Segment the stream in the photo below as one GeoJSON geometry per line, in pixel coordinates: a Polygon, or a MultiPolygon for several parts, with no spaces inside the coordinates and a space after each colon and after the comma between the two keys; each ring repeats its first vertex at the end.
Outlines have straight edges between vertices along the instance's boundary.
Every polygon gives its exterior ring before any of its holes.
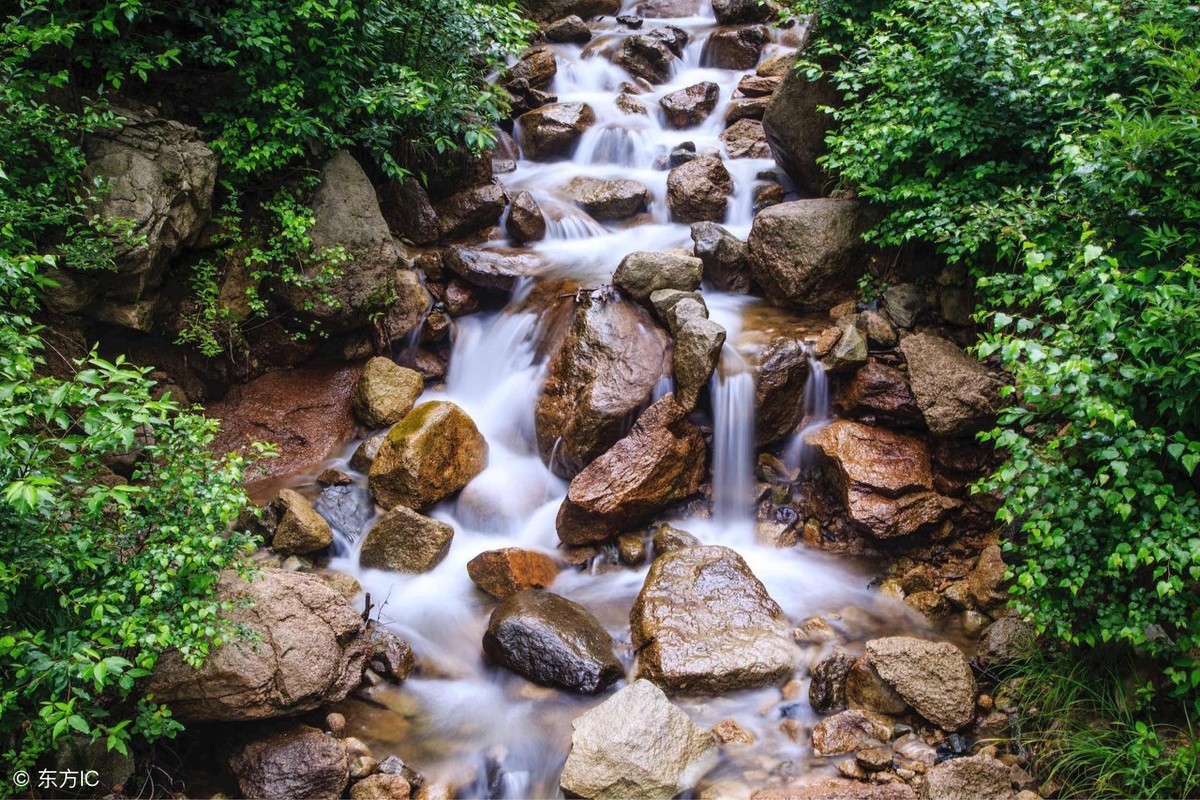
{"type": "MultiPolygon", "coordinates": [[[[483,551],[512,546],[560,555],[554,520],[568,488],[539,458],[534,432],[534,408],[544,374],[545,358],[538,345],[545,320],[527,300],[538,278],[520,282],[507,309],[458,318],[445,383],[428,388],[420,400],[450,399],[469,413],[489,443],[488,467],[455,498],[438,505],[430,515],[453,526],[455,534],[448,556],[427,574],[405,575],[360,567],[358,553],[362,538],[334,522],[336,540],[329,566],[357,577],[381,622],[411,644],[419,665],[416,674],[400,686],[382,683],[339,705],[352,734],[368,744],[379,759],[395,753],[433,783],[451,784],[457,797],[561,797],[558,778],[570,747],[571,720],[609,695],[582,697],[537,685],[485,661],[480,644],[495,600],[477,590],[467,575],[466,562],[483,551]]],[[[702,51],[717,23],[705,10],[687,19],[647,19],[644,30],[670,24],[686,30],[691,37],[670,81],[636,98],[652,110],[648,115],[627,115],[615,105],[620,85],[631,78],[604,55],[630,30],[607,18],[592,26],[595,36],[589,45],[551,44],[559,66],[552,90],[560,102],[587,102],[598,117],[570,158],[548,163],[518,159],[515,171],[499,176],[510,193],[530,191],[547,216],[547,237],[530,248],[547,266],[546,279],[567,279],[585,287],[603,285],[626,253],[691,248],[690,225],[671,222],[662,160],[683,141],[692,141],[698,150],[721,149],[725,110],[744,72],[702,66],[702,51]],[[602,224],[590,218],[556,190],[576,176],[633,179],[647,186],[654,197],[647,214],[632,222],[602,224]],[[721,87],[718,106],[699,126],[684,131],[666,128],[657,104],[662,95],[708,80],[721,87]]],[[[757,535],[754,429],[754,359],[766,329],[786,329],[800,339],[820,331],[809,321],[788,316],[753,297],[723,293],[705,285],[702,292],[713,319],[727,329],[729,339],[710,387],[711,412],[703,402],[693,418],[712,430],[712,508],[670,522],[703,541],[737,549],[795,627],[817,615],[829,620],[843,642],[856,643],[882,634],[929,633],[926,622],[900,602],[870,591],[871,567],[799,546],[780,549],[757,535]]],[[[813,758],[805,731],[818,719],[807,703],[807,670],[831,645],[796,646],[797,680],[788,686],[709,697],[673,697],[698,725],[709,727],[731,716],[757,737],[754,746],[722,749],[722,761],[696,788],[703,796],[746,797],[757,788],[837,774],[828,761],[813,758]]],[[[565,568],[550,589],[588,607],[610,631],[628,675],[633,672],[628,613],[649,569],[625,567],[612,551],[579,569],[565,568]]],[[[724,225],[742,239],[750,230],[758,174],[776,170],[772,159],[733,159],[721,151],[735,186],[724,225]]],[[[805,392],[805,430],[824,424],[830,415],[829,385],[816,359],[805,392]]],[[[366,495],[366,476],[348,466],[359,441],[352,441],[330,462],[357,482],[347,490],[366,495]]],[[[791,467],[804,467],[810,456],[797,434],[779,453],[791,467]]],[[[785,47],[777,42],[764,48],[763,59],[785,47]]],[[[670,389],[670,374],[660,382],[659,394],[670,389]]],[[[508,249],[507,241],[486,245],[508,249]]]]}

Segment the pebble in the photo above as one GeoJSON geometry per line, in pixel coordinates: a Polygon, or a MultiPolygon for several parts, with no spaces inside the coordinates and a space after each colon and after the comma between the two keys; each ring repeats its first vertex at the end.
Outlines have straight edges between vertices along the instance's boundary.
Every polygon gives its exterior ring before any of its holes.
{"type": "Polygon", "coordinates": [[[341,738],[345,731],[346,725],[346,720],[343,714],[332,712],[327,715],[325,722],[330,733],[336,738],[341,738]]]}

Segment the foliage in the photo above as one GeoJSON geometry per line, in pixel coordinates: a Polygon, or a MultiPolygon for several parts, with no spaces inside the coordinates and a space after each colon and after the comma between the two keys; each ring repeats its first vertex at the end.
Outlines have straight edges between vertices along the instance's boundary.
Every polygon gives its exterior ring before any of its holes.
{"type": "Polygon", "coordinates": [[[967,263],[978,278],[979,320],[990,324],[978,352],[998,359],[1016,381],[996,429],[984,436],[1011,457],[982,487],[999,494],[1014,577],[1013,605],[1045,632],[1087,647],[1115,641],[1162,660],[1175,691],[1200,703],[1200,517],[1196,482],[1200,453],[1200,90],[1200,9],[1168,0],[1121,3],[1104,0],[880,0],[866,6],[832,0],[822,5],[810,77],[831,79],[843,94],[825,164],[861,196],[882,204],[888,215],[872,235],[887,244],[916,240],[934,245],[947,261],[967,263]]]}
{"type": "Polygon", "coordinates": [[[1020,751],[1031,754],[1031,768],[1044,780],[1062,787],[1055,796],[1066,798],[1194,797],[1200,794],[1200,742],[1189,718],[1166,720],[1148,699],[1152,694],[1134,662],[1127,658],[1101,658],[1087,652],[1039,652],[1031,662],[1003,667],[1001,692],[1023,710],[1014,743],[1020,751]]]}
{"type": "Polygon", "coordinates": [[[83,735],[124,753],[133,735],[152,739],[177,730],[169,710],[136,692],[137,679],[148,676],[161,652],[175,647],[189,663],[199,664],[226,631],[214,593],[220,570],[241,566],[252,539],[229,528],[246,503],[240,458],[214,459],[207,450],[216,425],[198,414],[182,412],[169,398],[155,399],[148,369],[90,356],[68,379],[45,375],[38,330],[29,316],[39,286],[47,281],[38,272],[53,259],[0,253],[0,494],[0,734],[4,742],[0,759],[9,771],[31,767],[40,754],[66,736],[83,735]]]}

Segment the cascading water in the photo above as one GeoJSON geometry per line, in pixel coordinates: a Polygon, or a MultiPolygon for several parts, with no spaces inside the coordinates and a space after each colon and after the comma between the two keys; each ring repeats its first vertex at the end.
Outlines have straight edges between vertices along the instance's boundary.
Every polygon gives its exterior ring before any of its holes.
{"type": "MultiPolygon", "coordinates": [[[[604,698],[583,698],[537,686],[483,661],[480,643],[493,603],[473,587],[465,564],[480,552],[510,546],[557,553],[555,518],[568,486],[542,463],[535,443],[533,411],[544,375],[537,344],[542,321],[521,302],[530,285],[523,283],[505,312],[477,314],[457,320],[445,387],[427,390],[421,400],[450,399],[469,413],[489,443],[488,467],[455,498],[436,507],[430,515],[453,526],[454,536],[447,558],[425,575],[403,575],[360,567],[357,552],[369,520],[349,519],[338,531],[331,567],[357,576],[382,622],[410,643],[418,660],[419,674],[398,687],[384,683],[370,690],[367,701],[346,704],[352,734],[369,743],[380,757],[395,752],[432,779],[454,785],[459,797],[558,797],[558,777],[570,743],[570,720],[604,698]]],[[[671,81],[637,98],[651,110],[648,115],[625,115],[614,102],[621,83],[631,78],[602,55],[604,48],[629,32],[602,21],[590,46],[552,45],[559,67],[553,90],[561,102],[585,101],[594,107],[598,121],[571,158],[549,164],[518,159],[516,170],[500,176],[510,193],[531,191],[549,220],[545,239],[530,248],[545,265],[547,276],[566,277],[585,287],[606,284],[625,253],[692,247],[689,226],[672,222],[666,204],[666,171],[654,167],[682,140],[720,150],[725,108],[744,72],[700,66],[705,40],[715,26],[707,1],[703,13],[680,19],[648,20],[648,27],[670,24],[685,28],[692,37],[671,81]],[[646,218],[633,226],[599,223],[575,206],[560,190],[575,176],[632,179],[644,184],[654,196],[646,218]],[[704,80],[718,83],[722,100],[699,126],[684,131],[668,129],[655,108],[661,96],[704,80]]],[[[710,387],[713,433],[713,515],[673,521],[703,541],[735,547],[792,621],[871,605],[866,579],[833,560],[800,548],[782,549],[755,542],[754,362],[737,344],[751,298],[704,290],[711,317],[728,331],[728,343],[710,387]]],[[[674,698],[696,721],[708,727],[735,713],[759,739],[754,747],[730,752],[708,780],[741,779],[765,763],[794,760],[803,750],[779,729],[779,691],[765,689],[704,699],[674,698]]],[[[551,589],[588,607],[620,644],[629,642],[629,611],[646,577],[646,568],[564,569],[551,589]]],[[[725,159],[736,185],[725,224],[741,236],[749,230],[757,173],[775,167],[769,159],[725,159]]],[[[829,410],[821,371],[814,359],[806,395],[807,420],[826,419],[829,410]]],[[[343,494],[361,499],[366,493],[364,475],[343,494]]],[[[806,705],[790,705],[789,717],[813,718],[806,705]]],[[[656,395],[670,388],[670,376],[662,377],[656,395]]],[[[345,458],[334,463],[350,472],[345,458]]]]}
{"type": "Polygon", "coordinates": [[[814,352],[811,343],[806,346],[809,371],[803,391],[803,415],[799,428],[789,441],[784,451],[784,463],[791,469],[804,473],[812,468],[816,455],[816,449],[805,441],[806,436],[828,425],[830,421],[830,406],[828,380],[824,366],[814,352]]]}

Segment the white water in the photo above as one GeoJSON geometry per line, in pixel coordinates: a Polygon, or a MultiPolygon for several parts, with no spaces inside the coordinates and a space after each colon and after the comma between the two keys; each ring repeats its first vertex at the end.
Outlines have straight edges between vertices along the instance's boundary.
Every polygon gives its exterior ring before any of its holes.
{"type": "MultiPolygon", "coordinates": [[[[570,719],[604,698],[582,698],[535,686],[482,660],[481,638],[494,602],[472,587],[465,564],[480,552],[513,545],[557,554],[556,515],[568,487],[540,461],[535,443],[533,410],[544,374],[535,344],[541,321],[514,301],[504,313],[483,313],[457,320],[445,388],[427,391],[420,400],[448,399],[470,413],[489,443],[488,467],[455,499],[439,505],[431,514],[455,528],[449,555],[430,573],[412,576],[362,568],[357,561],[361,538],[338,533],[337,553],[330,566],[357,576],[378,611],[380,620],[413,646],[420,674],[398,688],[385,685],[372,690],[371,702],[350,709],[351,732],[370,743],[379,758],[395,752],[433,780],[451,782],[463,797],[557,797],[557,780],[570,743],[570,719]],[[484,766],[489,758],[502,766],[489,783],[484,766]]],[[[694,141],[698,149],[719,148],[725,108],[743,72],[699,68],[699,55],[714,21],[709,15],[677,20],[647,20],[643,33],[663,23],[685,28],[693,36],[671,82],[637,98],[651,110],[649,116],[626,115],[614,106],[617,87],[630,77],[597,53],[627,32],[613,29],[587,47],[555,45],[559,71],[553,90],[562,102],[586,101],[596,110],[598,121],[571,159],[549,164],[519,159],[514,172],[501,176],[510,192],[530,190],[548,216],[547,238],[533,247],[551,275],[568,276],[587,286],[607,282],[623,256],[634,251],[692,247],[689,226],[671,222],[666,205],[666,172],[653,166],[682,141],[694,141]],[[654,194],[648,223],[635,226],[603,225],[576,208],[559,190],[578,175],[638,180],[654,194]],[[657,110],[661,96],[705,79],[719,84],[722,100],[711,116],[694,130],[667,130],[657,110]]],[[[814,614],[843,614],[848,637],[862,636],[873,627],[894,625],[896,617],[866,590],[867,579],[831,558],[799,548],[779,549],[756,542],[753,366],[735,346],[750,298],[704,291],[713,318],[727,329],[730,339],[710,388],[713,433],[713,515],[672,521],[703,541],[737,548],[794,624],[814,614]]],[[[744,772],[805,755],[778,727],[783,699],[776,688],[716,698],[676,699],[701,724],[709,726],[731,715],[754,731],[760,743],[731,754],[711,779],[740,777],[744,772]]],[[[621,648],[629,648],[628,616],[648,570],[598,564],[588,570],[564,569],[551,589],[586,605],[601,619],[621,648]]],[[[743,237],[751,223],[755,174],[774,165],[770,160],[725,160],[736,185],[725,224],[743,237]]],[[[819,365],[812,370],[809,420],[828,418],[827,393],[819,365]]],[[[811,722],[813,714],[801,700],[799,715],[811,722]]],[[[632,654],[623,652],[625,666],[632,668],[632,654]]]]}
{"type": "Polygon", "coordinates": [[[804,472],[812,469],[816,459],[816,448],[806,443],[805,437],[829,424],[831,420],[828,380],[824,366],[809,345],[808,350],[809,373],[803,391],[803,417],[799,429],[790,439],[784,451],[784,462],[789,468],[804,472]]]}

